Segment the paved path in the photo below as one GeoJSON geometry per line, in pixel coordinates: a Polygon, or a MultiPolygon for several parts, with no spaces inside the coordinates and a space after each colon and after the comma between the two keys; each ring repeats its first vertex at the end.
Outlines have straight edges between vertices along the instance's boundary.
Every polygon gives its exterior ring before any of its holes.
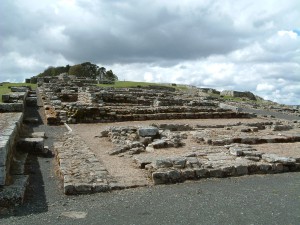
{"type": "Polygon", "coordinates": [[[115,225],[122,224],[299,224],[300,218],[300,173],[294,173],[258,176],[256,175],[237,178],[210,179],[176,185],[158,186],[146,188],[131,189],[109,193],[102,193],[69,197],[63,195],[50,169],[51,163],[44,159],[37,159],[41,167],[41,174],[44,179],[44,187],[34,194],[39,195],[30,200],[30,204],[26,204],[15,211],[15,216],[1,219],[0,224],[31,224],[111,224],[115,225]],[[73,217],[82,217],[77,220],[73,217]]]}

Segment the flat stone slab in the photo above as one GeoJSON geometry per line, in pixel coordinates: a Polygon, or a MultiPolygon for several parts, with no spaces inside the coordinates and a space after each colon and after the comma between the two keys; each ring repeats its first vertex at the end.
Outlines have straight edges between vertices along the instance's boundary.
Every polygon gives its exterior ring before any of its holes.
{"type": "Polygon", "coordinates": [[[34,153],[36,154],[43,153],[44,151],[44,139],[42,138],[22,138],[18,141],[17,146],[18,151],[34,153]]]}
{"type": "Polygon", "coordinates": [[[29,137],[34,138],[45,138],[46,136],[45,137],[45,132],[33,132],[35,133],[31,133],[29,136],[29,137]]]}
{"type": "Polygon", "coordinates": [[[35,117],[28,117],[24,118],[24,123],[31,124],[35,124],[39,123],[39,119],[35,117]]]}
{"type": "Polygon", "coordinates": [[[154,127],[148,126],[150,127],[145,127],[139,128],[138,132],[139,136],[144,137],[154,137],[158,135],[159,131],[160,130],[156,127],[154,127]]]}
{"type": "Polygon", "coordinates": [[[86,194],[100,192],[105,192],[110,190],[111,188],[109,184],[109,176],[108,172],[101,162],[99,161],[86,144],[78,135],[65,134],[64,138],[63,136],[64,141],[55,143],[54,150],[56,154],[56,158],[58,162],[60,175],[63,180],[64,184],[64,193],[68,195],[77,194],[86,194]]]}

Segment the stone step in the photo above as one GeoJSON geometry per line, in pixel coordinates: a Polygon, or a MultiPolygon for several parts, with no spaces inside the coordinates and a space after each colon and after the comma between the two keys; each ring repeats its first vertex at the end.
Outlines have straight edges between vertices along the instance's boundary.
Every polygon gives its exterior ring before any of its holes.
{"type": "Polygon", "coordinates": [[[38,154],[44,153],[44,139],[42,138],[22,138],[18,141],[17,145],[17,149],[18,151],[31,153],[38,154]]]}
{"type": "Polygon", "coordinates": [[[23,122],[29,124],[35,124],[39,123],[39,119],[35,117],[27,117],[23,119],[23,122]]]}
{"type": "Polygon", "coordinates": [[[10,207],[15,206],[19,204],[22,204],[24,200],[25,191],[29,181],[29,176],[27,175],[13,175],[12,178],[12,184],[8,186],[3,186],[0,190],[0,206],[3,207],[10,207]]]}
{"type": "Polygon", "coordinates": [[[10,170],[10,174],[15,175],[24,175],[25,173],[25,164],[27,159],[28,153],[20,152],[16,151],[14,157],[13,156],[13,161],[10,170]]]}
{"type": "Polygon", "coordinates": [[[37,106],[37,97],[27,97],[25,101],[26,101],[26,106],[37,106]]]}
{"type": "Polygon", "coordinates": [[[34,132],[28,135],[30,136],[28,137],[33,138],[46,138],[45,132],[34,132]]]}

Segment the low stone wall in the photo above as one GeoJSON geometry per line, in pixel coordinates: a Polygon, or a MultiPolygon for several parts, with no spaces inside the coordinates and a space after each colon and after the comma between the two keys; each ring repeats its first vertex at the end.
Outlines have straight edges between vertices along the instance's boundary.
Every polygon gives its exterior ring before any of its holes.
{"type": "Polygon", "coordinates": [[[1,126],[0,135],[0,186],[6,185],[9,184],[9,173],[11,164],[15,150],[16,143],[18,139],[22,121],[23,117],[23,113],[0,113],[0,128],[1,126]]]}
{"type": "Polygon", "coordinates": [[[211,148],[206,154],[202,150],[186,156],[166,157],[149,157],[145,155],[139,155],[133,158],[135,162],[139,167],[139,168],[148,170],[150,176],[155,184],[162,184],[182,182],[186,180],[192,180],[213,177],[220,178],[224,177],[248,175],[255,174],[271,174],[276,173],[300,171],[300,158],[285,157],[274,154],[265,154],[258,151],[249,145],[240,145],[238,144],[226,146],[227,150],[211,153],[211,148]]]}
{"type": "Polygon", "coordinates": [[[56,142],[54,145],[54,149],[56,157],[58,163],[59,171],[61,177],[64,183],[64,193],[69,195],[76,194],[87,194],[92,193],[110,191],[109,180],[108,182],[109,176],[108,172],[100,161],[96,157],[86,144],[78,135],[74,134],[70,134],[66,133],[62,138],[62,142],[56,142]]]}

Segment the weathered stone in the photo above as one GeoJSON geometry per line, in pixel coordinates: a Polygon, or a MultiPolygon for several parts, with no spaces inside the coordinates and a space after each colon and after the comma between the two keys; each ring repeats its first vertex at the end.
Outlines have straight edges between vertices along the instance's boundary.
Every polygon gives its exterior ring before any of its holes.
{"type": "Polygon", "coordinates": [[[270,173],[272,170],[272,164],[264,163],[259,163],[258,166],[259,171],[263,173],[270,173]]]}
{"type": "Polygon", "coordinates": [[[202,178],[209,177],[209,170],[202,168],[196,168],[195,170],[194,168],[196,178],[202,178]]]}
{"type": "Polygon", "coordinates": [[[144,137],[156,137],[159,133],[159,129],[156,127],[141,127],[143,128],[139,128],[138,132],[139,136],[144,137]]]}
{"type": "Polygon", "coordinates": [[[45,137],[45,132],[33,132],[35,133],[31,133],[29,136],[32,138],[45,138],[46,136],[45,137]]]}
{"type": "Polygon", "coordinates": [[[186,158],[182,157],[175,157],[177,158],[172,158],[173,166],[175,168],[184,168],[186,164],[186,158]]]}
{"type": "Polygon", "coordinates": [[[223,165],[225,166],[221,166],[221,168],[224,174],[224,176],[235,176],[237,174],[236,169],[234,166],[228,165],[223,165]]]}
{"type": "Polygon", "coordinates": [[[158,140],[153,142],[149,145],[149,147],[153,147],[154,149],[165,148],[169,145],[167,144],[166,140],[158,140]]]}
{"type": "Polygon", "coordinates": [[[261,158],[256,156],[245,156],[245,159],[257,162],[260,161],[261,158]]]}
{"type": "Polygon", "coordinates": [[[129,145],[130,148],[139,148],[140,147],[141,148],[145,148],[144,144],[138,141],[133,141],[135,142],[131,142],[129,145]]]}
{"type": "Polygon", "coordinates": [[[271,129],[273,130],[271,131],[284,131],[289,130],[293,128],[293,126],[289,125],[273,125],[271,129]]]}
{"type": "Polygon", "coordinates": [[[272,166],[272,170],[276,173],[278,173],[283,172],[284,168],[283,164],[281,163],[274,163],[272,166]]]}
{"type": "Polygon", "coordinates": [[[127,151],[130,149],[129,146],[119,146],[113,149],[109,152],[109,155],[115,155],[126,152],[127,151]]]}
{"type": "Polygon", "coordinates": [[[229,150],[231,155],[238,156],[243,156],[243,149],[239,147],[230,147],[229,150]]]}
{"type": "Polygon", "coordinates": [[[172,183],[179,182],[183,180],[182,177],[182,173],[181,175],[180,171],[176,170],[168,170],[167,174],[168,174],[169,181],[172,183]]]}
{"type": "Polygon", "coordinates": [[[37,97],[27,97],[26,100],[26,105],[29,106],[37,106],[37,97]]]}
{"type": "Polygon", "coordinates": [[[108,137],[109,135],[109,131],[108,130],[104,130],[100,132],[100,137],[108,137]]]}
{"type": "Polygon", "coordinates": [[[18,150],[26,152],[34,153],[38,154],[39,153],[43,153],[44,145],[44,139],[42,138],[23,138],[18,141],[18,150]]]}
{"type": "Polygon", "coordinates": [[[152,147],[154,146],[147,146],[145,150],[147,152],[154,152],[156,150],[152,147]]]}
{"type": "Polygon", "coordinates": [[[201,164],[198,159],[197,157],[186,157],[186,166],[190,168],[198,168],[202,165],[201,164]]]}
{"type": "Polygon", "coordinates": [[[170,158],[159,158],[161,159],[156,159],[154,163],[154,167],[157,168],[165,168],[172,167],[173,165],[173,164],[170,158]]]}
{"type": "Polygon", "coordinates": [[[237,165],[235,166],[236,172],[236,173],[238,176],[247,175],[248,173],[248,166],[246,165],[237,165]]]}
{"type": "Polygon", "coordinates": [[[209,173],[211,177],[221,178],[224,177],[224,173],[222,169],[220,168],[211,168],[213,169],[209,169],[209,173]]]}
{"type": "Polygon", "coordinates": [[[282,157],[275,154],[263,154],[262,157],[262,159],[268,162],[273,163],[282,163],[284,165],[292,165],[296,163],[296,159],[295,159],[291,157],[282,157]]]}
{"type": "Polygon", "coordinates": [[[195,179],[196,175],[194,170],[192,169],[183,169],[182,171],[181,169],[182,176],[185,177],[183,178],[188,180],[189,179],[195,179]]]}
{"type": "Polygon", "coordinates": [[[152,179],[155,185],[160,184],[165,184],[169,182],[169,178],[168,173],[167,171],[156,171],[152,173],[152,179]]]}

